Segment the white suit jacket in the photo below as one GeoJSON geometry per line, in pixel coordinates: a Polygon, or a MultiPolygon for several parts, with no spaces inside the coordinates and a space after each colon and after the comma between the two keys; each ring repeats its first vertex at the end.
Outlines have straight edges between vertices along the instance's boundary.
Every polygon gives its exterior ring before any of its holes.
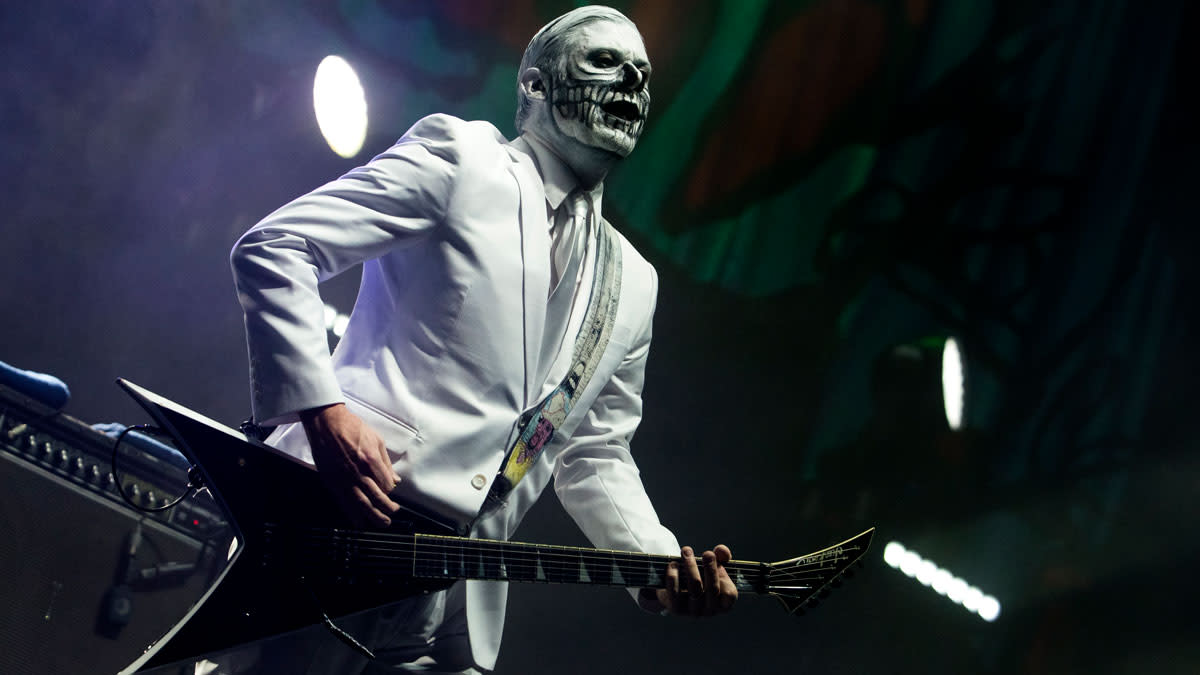
{"type": "MultiPolygon", "coordinates": [[[[511,147],[493,125],[437,115],[420,120],[392,147],[371,162],[277,210],[240,238],[231,256],[239,297],[246,313],[254,418],[263,424],[294,421],[299,410],[342,401],[382,436],[401,480],[400,498],[462,524],[475,517],[515,436],[515,423],[522,412],[536,405],[550,383],[537,380],[548,368],[539,362],[550,275],[545,191],[531,157],[511,147]],[[317,283],[364,261],[360,293],[346,331],[330,359],[317,283]]],[[[628,445],[641,417],[641,394],[657,288],[654,270],[622,236],[623,273],[618,312],[610,341],[596,371],[554,439],[501,509],[476,524],[472,536],[507,539],[553,475],[560,501],[596,547],[677,555],[678,541],[660,523],[643,487],[628,445]]],[[[496,582],[468,582],[466,603],[473,658],[480,667],[493,668],[500,640],[507,588],[496,582]]],[[[302,429],[295,424],[283,427],[271,439],[276,446],[312,462],[302,429]]],[[[562,342],[569,354],[574,334],[562,342]]]]}

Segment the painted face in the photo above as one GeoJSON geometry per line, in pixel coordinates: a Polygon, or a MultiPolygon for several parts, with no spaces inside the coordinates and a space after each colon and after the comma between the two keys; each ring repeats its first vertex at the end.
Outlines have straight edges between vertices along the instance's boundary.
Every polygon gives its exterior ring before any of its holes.
{"type": "Polygon", "coordinates": [[[565,50],[561,69],[554,73],[554,80],[550,91],[553,121],[562,133],[587,146],[612,152],[624,158],[632,151],[642,131],[650,104],[648,85],[651,69],[640,34],[631,25],[615,21],[601,20],[584,24],[574,31],[565,50]]]}

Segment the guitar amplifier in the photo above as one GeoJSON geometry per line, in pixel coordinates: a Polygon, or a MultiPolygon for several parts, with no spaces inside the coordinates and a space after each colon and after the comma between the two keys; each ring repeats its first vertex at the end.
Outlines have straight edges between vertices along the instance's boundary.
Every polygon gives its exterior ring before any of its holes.
{"type": "MultiPolygon", "coordinates": [[[[212,583],[226,561],[233,535],[220,510],[203,491],[162,512],[147,512],[133,507],[119,495],[110,469],[114,441],[77,420],[53,410],[9,388],[0,385],[0,674],[115,673],[128,665],[184,615],[212,583]]],[[[153,485],[154,476],[134,476],[139,482],[153,485]]]]}

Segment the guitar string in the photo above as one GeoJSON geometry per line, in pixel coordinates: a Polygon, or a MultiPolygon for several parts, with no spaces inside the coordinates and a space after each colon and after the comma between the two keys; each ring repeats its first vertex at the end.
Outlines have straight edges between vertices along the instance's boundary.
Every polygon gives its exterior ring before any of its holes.
{"type": "MultiPolygon", "coordinates": [[[[557,574],[552,570],[543,569],[543,575],[539,579],[535,572],[527,575],[526,571],[533,568],[509,565],[505,567],[505,574],[488,575],[486,570],[477,576],[468,574],[466,568],[456,571],[456,566],[443,566],[438,560],[432,567],[441,567],[444,571],[440,573],[421,567],[410,569],[405,566],[392,565],[378,566],[357,564],[338,570],[348,574],[364,574],[377,579],[396,578],[480,578],[490,580],[536,583],[579,583],[580,579],[572,571],[557,574]]],[[[740,591],[796,596],[816,593],[825,585],[836,579],[839,573],[830,570],[814,577],[797,576],[793,578],[777,579],[771,581],[764,590],[753,582],[730,579],[740,591]],[[794,585],[801,585],[805,593],[797,593],[794,585]]],[[[595,577],[589,579],[590,585],[617,587],[664,587],[665,579],[660,576],[656,578],[648,577],[642,581],[595,577]]]]}
{"type": "MultiPolygon", "coordinates": [[[[637,560],[652,561],[662,564],[681,559],[677,556],[550,545],[463,538],[459,539],[444,538],[436,535],[419,535],[405,534],[344,532],[313,529],[301,535],[308,539],[322,539],[355,544],[358,550],[405,551],[420,547],[426,552],[443,551],[461,555],[469,549],[485,552],[497,552],[512,556],[530,554],[548,557],[592,558],[598,561],[607,562],[620,557],[626,557],[625,563],[637,560]]],[[[791,565],[823,564],[828,561],[828,557],[815,561],[803,561],[802,558],[820,556],[822,551],[784,563],[791,565]]],[[[851,555],[860,551],[859,546],[843,546],[842,552],[833,560],[850,560],[851,555]]],[[[758,570],[760,563],[732,561],[725,566],[758,570]]],[[[782,565],[776,564],[773,570],[783,569],[782,565]]]]}
{"type": "MultiPolygon", "coordinates": [[[[398,576],[487,578],[500,580],[553,582],[565,579],[578,579],[579,565],[575,564],[568,567],[552,564],[541,564],[542,578],[537,578],[538,566],[537,562],[508,560],[503,563],[489,563],[464,559],[448,559],[441,556],[422,556],[413,561],[383,556],[359,556],[349,561],[329,560],[329,567],[341,567],[348,572],[380,574],[394,574],[398,576]],[[481,569],[477,577],[467,572],[472,568],[481,569]],[[439,573],[435,571],[440,568],[445,571],[439,573]]],[[[838,567],[825,568],[770,576],[768,586],[805,582],[824,585],[840,574],[838,567]]],[[[665,581],[665,574],[644,569],[634,570],[625,569],[622,573],[631,577],[641,575],[647,580],[643,583],[619,582],[600,575],[588,577],[596,585],[631,586],[648,586],[653,580],[665,581]]],[[[755,588],[754,582],[744,580],[739,586],[743,588],[755,588]]]]}
{"type": "MultiPolygon", "coordinates": [[[[523,558],[529,558],[529,563],[536,567],[539,560],[545,565],[556,565],[563,559],[574,571],[578,564],[590,558],[593,562],[634,564],[655,563],[661,566],[679,557],[646,554],[507,542],[493,542],[485,540],[435,541],[413,541],[413,535],[393,535],[385,538],[344,534],[331,537],[339,541],[355,544],[355,551],[360,553],[376,551],[386,554],[391,552],[432,556],[435,562],[446,556],[461,558],[471,555],[489,553],[502,553],[510,563],[521,564],[523,558]],[[363,542],[377,544],[372,546],[363,542]]],[[[798,561],[787,566],[771,566],[767,573],[773,578],[785,578],[812,571],[803,568],[830,562],[829,557],[816,561],[798,561]]],[[[726,564],[727,569],[744,572],[757,573],[761,571],[760,563],[731,563],[726,564]]],[[[842,560],[850,561],[850,553],[858,552],[858,547],[845,547],[845,553],[832,560],[836,563],[842,560]]],[[[309,533],[308,538],[331,539],[330,535],[323,533],[309,533]]]]}
{"type": "MultiPolygon", "coordinates": [[[[566,564],[574,572],[580,563],[586,564],[588,558],[595,562],[622,564],[656,564],[660,566],[679,558],[650,554],[641,554],[629,552],[605,552],[593,553],[590,549],[556,550],[552,548],[538,549],[539,545],[469,540],[465,542],[407,542],[398,546],[387,542],[374,546],[359,543],[370,539],[359,537],[342,539],[354,544],[355,553],[362,555],[374,552],[385,554],[391,553],[416,554],[420,560],[462,559],[491,552],[503,554],[510,565],[527,562],[535,567],[539,561],[544,565],[566,564]],[[414,550],[418,545],[422,550],[414,550]]],[[[777,566],[767,569],[773,579],[795,573],[798,567],[803,574],[804,568],[814,565],[823,565],[831,560],[827,559],[793,563],[788,567],[777,566]]],[[[745,573],[757,573],[763,570],[758,563],[732,563],[726,563],[726,568],[745,573]]],[[[844,555],[832,560],[836,563],[842,559],[849,560],[849,556],[844,555]]],[[[328,536],[315,535],[328,541],[328,536]]]]}
{"type": "MultiPolygon", "coordinates": [[[[557,548],[565,552],[555,552],[554,547],[538,550],[541,545],[479,540],[467,540],[460,542],[413,542],[412,534],[388,537],[408,540],[399,547],[386,540],[383,546],[355,546],[355,568],[361,571],[393,570],[401,574],[408,574],[409,558],[398,562],[390,553],[412,554],[412,566],[423,565],[427,576],[444,576],[428,572],[429,568],[459,568],[465,572],[470,557],[479,555],[478,565],[483,568],[491,567],[499,572],[502,563],[487,563],[482,560],[483,553],[498,552],[504,555],[503,567],[507,578],[522,582],[526,574],[532,575],[531,581],[537,581],[536,572],[540,561],[544,577],[577,576],[584,557],[590,557],[596,562],[626,567],[621,573],[631,576],[666,577],[647,563],[663,564],[679,558],[627,552],[606,552],[592,553],[590,549],[557,548]],[[425,550],[416,552],[416,545],[425,550]],[[556,561],[555,557],[569,559],[556,561]]],[[[827,560],[791,563],[791,568],[775,567],[768,570],[768,586],[805,581],[825,583],[840,575],[836,566],[825,566],[827,560]],[[806,569],[817,564],[818,569],[806,569]]],[[[740,564],[726,565],[729,570],[757,575],[762,571],[758,563],[740,564]]],[[[329,539],[329,535],[310,535],[306,538],[314,545],[329,539]]],[[[371,541],[370,537],[340,535],[342,541],[371,541]]],[[[743,582],[742,586],[753,586],[752,582],[743,582]]],[[[606,585],[622,585],[609,581],[606,585]]]]}

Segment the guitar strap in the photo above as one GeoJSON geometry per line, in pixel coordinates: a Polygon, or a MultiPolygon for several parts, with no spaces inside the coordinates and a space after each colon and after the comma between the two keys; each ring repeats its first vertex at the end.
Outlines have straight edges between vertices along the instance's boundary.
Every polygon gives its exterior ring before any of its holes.
{"type": "Polygon", "coordinates": [[[506,498],[538,459],[572,409],[576,396],[586,388],[605,350],[615,321],[621,288],[622,266],[620,242],[608,223],[598,218],[599,222],[597,256],[587,310],[575,340],[570,370],[560,384],[539,404],[524,413],[518,421],[516,439],[509,451],[476,519],[490,513],[505,503],[506,498]]]}

